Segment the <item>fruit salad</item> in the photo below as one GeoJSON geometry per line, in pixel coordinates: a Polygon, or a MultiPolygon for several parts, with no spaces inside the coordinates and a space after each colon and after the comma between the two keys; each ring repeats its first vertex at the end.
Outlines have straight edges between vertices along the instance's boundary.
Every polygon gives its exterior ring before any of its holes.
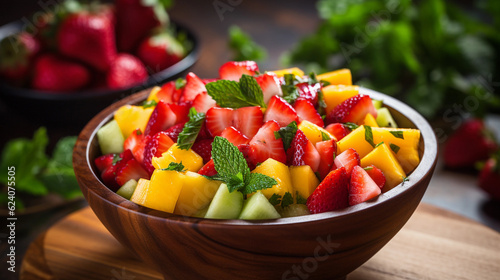
{"type": "Polygon", "coordinates": [[[418,129],[400,128],[381,100],[373,100],[367,95],[360,94],[358,86],[352,84],[350,70],[344,69],[318,75],[313,73],[306,75],[298,68],[261,72],[254,61],[226,62],[219,68],[219,79],[201,79],[193,73],[159,87],[153,88],[144,104],[123,106],[116,111],[112,120],[97,131],[97,138],[102,154],[95,159],[95,165],[101,176],[102,182],[109,188],[130,201],[153,209],[181,215],[219,219],[270,219],[319,213],[341,209],[374,200],[382,193],[404,183],[420,161],[418,149],[421,133],[418,129]]]}

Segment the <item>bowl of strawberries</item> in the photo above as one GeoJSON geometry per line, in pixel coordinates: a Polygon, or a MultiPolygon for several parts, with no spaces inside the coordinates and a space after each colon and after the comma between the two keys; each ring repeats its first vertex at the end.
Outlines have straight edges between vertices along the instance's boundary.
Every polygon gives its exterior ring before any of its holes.
{"type": "Polygon", "coordinates": [[[21,110],[23,115],[49,121],[72,123],[83,123],[111,103],[133,93],[153,86],[178,76],[195,63],[198,53],[198,43],[192,32],[185,28],[170,21],[165,8],[160,2],[147,4],[142,1],[117,0],[112,5],[95,2],[87,3],[70,0],[62,2],[49,11],[36,13],[30,26],[24,21],[13,22],[0,28],[0,97],[14,113],[21,110]]]}
{"type": "Polygon", "coordinates": [[[262,72],[253,61],[223,63],[219,70],[219,78],[207,80],[189,72],[185,79],[168,82],[161,87],[145,90],[115,103],[94,117],[81,132],[74,150],[73,161],[76,176],[84,195],[98,218],[119,242],[147,263],[155,267],[168,279],[341,279],[368,260],[400,230],[416,209],[431,179],[437,160],[437,142],[432,128],[422,116],[405,104],[386,95],[352,84],[350,70],[343,69],[317,75],[313,73],[306,75],[298,68],[262,72]]]}

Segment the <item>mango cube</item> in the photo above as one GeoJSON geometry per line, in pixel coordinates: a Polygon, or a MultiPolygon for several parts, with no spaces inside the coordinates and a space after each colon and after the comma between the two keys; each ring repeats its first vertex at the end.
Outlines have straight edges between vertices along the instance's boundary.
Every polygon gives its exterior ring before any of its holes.
{"type": "Polygon", "coordinates": [[[314,146],[318,142],[324,141],[322,132],[327,135],[330,139],[335,139],[335,137],[331,135],[328,131],[323,128],[316,125],[306,120],[304,120],[298,125],[298,129],[300,129],[305,135],[308,139],[314,146]]]}
{"type": "Polygon", "coordinates": [[[347,99],[359,94],[359,86],[347,85],[329,85],[323,88],[323,92],[324,100],[327,106],[326,110],[328,114],[337,106],[347,99]]]}
{"type": "Polygon", "coordinates": [[[365,117],[364,122],[363,120],[363,125],[367,125],[373,127],[379,127],[374,116],[372,114],[368,113],[365,117]]]}
{"type": "Polygon", "coordinates": [[[278,70],[270,71],[271,72],[275,73],[278,77],[282,77],[286,74],[293,74],[296,76],[302,77],[304,76],[304,72],[300,69],[296,67],[292,67],[294,68],[290,68],[278,70]]]}
{"type": "Polygon", "coordinates": [[[361,166],[366,167],[370,165],[373,165],[381,169],[386,179],[386,183],[383,189],[384,193],[385,192],[393,188],[402,182],[406,175],[403,169],[389,147],[386,143],[384,143],[375,148],[375,149],[365,156],[361,158],[361,166]]]}
{"type": "Polygon", "coordinates": [[[290,172],[288,166],[271,158],[269,158],[253,170],[252,173],[258,173],[266,175],[272,177],[279,183],[271,188],[264,189],[261,191],[268,199],[275,193],[282,196],[287,192],[293,194],[293,190],[290,172]]]}
{"type": "Polygon", "coordinates": [[[352,77],[350,69],[340,69],[334,71],[325,73],[318,75],[317,76],[317,80],[322,81],[320,80],[324,80],[328,82],[332,85],[352,85],[352,77]]]}
{"type": "Polygon", "coordinates": [[[373,146],[366,140],[365,135],[365,130],[364,126],[360,126],[354,130],[346,136],[337,142],[337,154],[339,154],[350,148],[354,148],[361,158],[362,158],[373,150],[373,146]]]}
{"type": "Polygon", "coordinates": [[[296,191],[301,196],[307,199],[314,191],[319,184],[320,183],[310,166],[306,165],[301,166],[289,166],[290,174],[291,176],[292,186],[294,190],[294,196],[296,191]]]}
{"type": "Polygon", "coordinates": [[[159,99],[157,95],[158,93],[161,89],[161,87],[157,86],[156,86],[152,88],[149,95],[147,99],[147,101],[152,101],[159,102],[159,99]]]}
{"type": "Polygon", "coordinates": [[[173,144],[167,151],[163,153],[161,157],[153,157],[152,164],[156,169],[160,169],[167,168],[171,162],[180,163],[182,162],[185,168],[189,171],[196,172],[203,167],[203,158],[191,149],[187,150],[180,149],[177,144],[173,144]]]}
{"type": "Polygon", "coordinates": [[[144,133],[147,124],[152,113],[155,108],[144,108],[141,106],[128,105],[124,105],[118,109],[115,113],[114,118],[118,124],[120,128],[125,139],[136,129],[139,128],[144,133]]]}
{"type": "Polygon", "coordinates": [[[420,131],[417,129],[386,128],[374,128],[372,130],[375,143],[385,142],[390,147],[392,152],[395,156],[405,172],[407,174],[414,170],[420,161],[418,150],[420,138],[420,131]]]}
{"type": "Polygon", "coordinates": [[[188,216],[192,216],[209,205],[219,187],[222,182],[221,181],[211,180],[197,173],[187,171],[184,175],[182,182],[182,187],[173,213],[188,216]]]}

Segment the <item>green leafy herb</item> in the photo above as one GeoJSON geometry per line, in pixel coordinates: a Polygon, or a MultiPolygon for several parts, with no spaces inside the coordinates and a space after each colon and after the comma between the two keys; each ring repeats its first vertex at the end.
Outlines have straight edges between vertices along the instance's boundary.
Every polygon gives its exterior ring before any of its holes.
{"type": "Polygon", "coordinates": [[[382,142],[377,143],[374,148],[378,148],[377,147],[384,144],[383,140],[382,142]]]}
{"type": "Polygon", "coordinates": [[[404,183],[407,182],[409,181],[409,178],[407,177],[403,177],[402,185],[406,184],[404,183]]]}
{"type": "Polygon", "coordinates": [[[252,106],[260,106],[264,108],[267,107],[263,100],[263,92],[254,77],[244,74],[243,74],[239,82],[226,80],[220,80],[206,84],[207,93],[214,99],[219,106],[223,107],[238,108],[252,106]]]}
{"type": "Polygon", "coordinates": [[[404,139],[403,131],[389,131],[393,136],[397,138],[404,139]]]}
{"type": "Polygon", "coordinates": [[[142,103],[142,107],[145,109],[147,108],[154,107],[158,104],[157,103],[155,100],[148,100],[150,101],[145,101],[142,103]]]}
{"type": "Polygon", "coordinates": [[[294,203],[294,200],[292,194],[290,192],[286,192],[283,196],[281,203],[281,205],[284,209],[285,208],[294,203]]]}
{"type": "Polygon", "coordinates": [[[197,113],[193,106],[189,113],[189,121],[185,125],[183,129],[180,133],[177,140],[177,144],[180,149],[189,150],[194,143],[198,135],[205,120],[205,113],[197,113]]]}
{"type": "Polygon", "coordinates": [[[351,131],[356,129],[360,126],[356,124],[351,122],[347,122],[343,124],[345,126],[351,130],[351,131]]]}
{"type": "Polygon", "coordinates": [[[367,166],[369,167],[365,167],[364,170],[367,171],[371,170],[374,168],[371,166],[367,166]]]}
{"type": "Polygon", "coordinates": [[[328,134],[323,131],[321,131],[322,141],[326,141],[331,140],[331,138],[328,134]]]}
{"type": "Polygon", "coordinates": [[[373,140],[373,135],[372,128],[370,126],[364,125],[365,133],[365,139],[368,143],[374,147],[376,146],[373,140]]]}
{"type": "Polygon", "coordinates": [[[307,199],[301,196],[297,190],[296,192],[296,198],[297,204],[305,204],[307,203],[307,199]]]}
{"type": "Polygon", "coordinates": [[[178,90],[182,88],[186,85],[186,80],[183,78],[178,78],[175,82],[175,88],[178,90]]]}
{"type": "Polygon", "coordinates": [[[285,150],[288,150],[289,147],[290,149],[291,143],[296,134],[298,129],[297,125],[298,124],[294,121],[285,127],[281,127],[279,131],[274,132],[276,140],[277,139],[282,139],[285,150]]]}
{"type": "Polygon", "coordinates": [[[321,83],[323,87],[325,87],[331,84],[331,83],[325,80],[320,80],[320,84],[321,83]]]}
{"type": "Polygon", "coordinates": [[[249,35],[244,32],[237,26],[232,25],[229,29],[229,48],[233,51],[235,55],[233,60],[238,61],[243,61],[247,60],[258,61],[263,59],[268,55],[265,49],[254,42],[249,35]]]}
{"type": "Polygon", "coordinates": [[[281,202],[281,195],[275,193],[269,198],[269,202],[274,206],[279,205],[281,202]]]}
{"type": "Polygon", "coordinates": [[[182,160],[180,163],[172,162],[169,163],[168,167],[161,169],[163,171],[175,171],[182,172],[186,171],[185,167],[182,163],[182,160]]]}
{"type": "Polygon", "coordinates": [[[240,88],[243,95],[247,97],[254,105],[266,108],[266,105],[263,99],[263,93],[262,89],[258,83],[255,78],[249,75],[243,74],[240,79],[240,88]]]}
{"type": "Polygon", "coordinates": [[[296,99],[300,96],[298,91],[295,85],[295,75],[293,74],[286,74],[285,73],[284,78],[285,83],[281,86],[283,94],[283,99],[288,102],[288,103],[293,105],[296,99]]]}
{"type": "Polygon", "coordinates": [[[390,146],[391,150],[395,152],[393,153],[396,153],[397,154],[400,149],[401,148],[397,145],[391,143],[390,146]]]}

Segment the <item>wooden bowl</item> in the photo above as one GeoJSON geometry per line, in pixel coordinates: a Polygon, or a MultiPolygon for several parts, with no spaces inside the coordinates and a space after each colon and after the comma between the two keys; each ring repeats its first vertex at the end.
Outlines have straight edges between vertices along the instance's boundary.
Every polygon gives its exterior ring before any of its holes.
{"type": "Polygon", "coordinates": [[[421,132],[420,148],[421,163],[408,177],[408,181],[381,195],[377,199],[337,211],[298,217],[258,221],[228,220],[215,220],[180,216],[155,210],[132,203],[109,190],[100,180],[93,162],[99,152],[96,136],[97,130],[111,119],[115,111],[122,105],[139,103],[147,97],[148,91],[140,92],[112,105],[93,118],[82,131],[75,147],[73,161],[75,172],[83,193],[93,211],[114,237],[134,254],[163,273],[166,279],[341,279],[365,262],[384,246],[404,225],[417,207],[428,185],[434,170],[437,158],[437,143],[433,130],[423,117],[410,107],[391,97],[363,88],[361,93],[370,95],[373,99],[383,99],[385,104],[401,127],[418,128],[421,132]]]}

